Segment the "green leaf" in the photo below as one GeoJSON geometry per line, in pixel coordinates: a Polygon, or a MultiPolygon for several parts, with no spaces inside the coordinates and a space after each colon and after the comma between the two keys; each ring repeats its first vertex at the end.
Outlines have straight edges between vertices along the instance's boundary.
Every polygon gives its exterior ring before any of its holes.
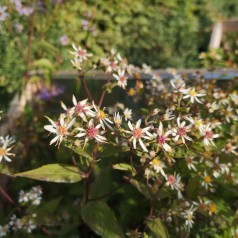
{"type": "Polygon", "coordinates": [[[152,232],[153,238],[169,238],[168,233],[160,218],[154,218],[156,219],[151,219],[147,221],[147,225],[151,232],[152,232]]]}
{"type": "Polygon", "coordinates": [[[152,198],[149,188],[144,184],[137,181],[138,180],[131,179],[130,182],[133,186],[137,188],[139,192],[141,192],[146,198],[150,199],[152,198]]]}
{"type": "Polygon", "coordinates": [[[58,164],[49,164],[32,170],[15,174],[15,176],[29,178],[43,181],[61,183],[73,183],[78,182],[82,179],[80,175],[77,167],[73,166],[58,164]]]}
{"type": "Polygon", "coordinates": [[[113,167],[113,169],[121,170],[131,172],[134,176],[136,172],[132,166],[128,164],[124,163],[117,163],[119,164],[115,164],[111,167],[113,167]]]}
{"type": "Polygon", "coordinates": [[[103,237],[104,238],[123,238],[125,237],[123,232],[121,228],[118,223],[114,213],[105,202],[101,201],[98,201],[94,202],[90,202],[86,204],[82,205],[82,213],[81,211],[83,221],[96,233],[103,237]]]}
{"type": "Polygon", "coordinates": [[[75,153],[88,159],[91,161],[93,160],[92,156],[89,155],[84,149],[80,147],[76,147],[76,146],[68,144],[68,145],[65,146],[67,147],[75,152],[75,153]]]}

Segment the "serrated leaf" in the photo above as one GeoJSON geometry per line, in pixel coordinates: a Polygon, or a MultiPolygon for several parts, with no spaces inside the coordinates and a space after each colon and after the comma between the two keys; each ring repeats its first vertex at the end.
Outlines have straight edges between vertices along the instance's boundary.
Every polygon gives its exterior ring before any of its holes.
{"type": "Polygon", "coordinates": [[[101,201],[97,201],[95,202],[90,202],[86,204],[82,205],[82,209],[81,213],[83,221],[96,233],[104,238],[123,238],[125,237],[123,232],[121,228],[118,223],[114,213],[105,202],[101,201]]]}
{"type": "Polygon", "coordinates": [[[29,178],[43,181],[61,183],[73,183],[81,181],[82,177],[80,175],[77,167],[73,166],[58,164],[49,164],[32,170],[15,174],[15,176],[29,178]]]}
{"type": "Polygon", "coordinates": [[[152,232],[153,238],[169,238],[168,233],[160,218],[154,218],[156,219],[151,219],[147,221],[147,225],[151,232],[152,232]]]}

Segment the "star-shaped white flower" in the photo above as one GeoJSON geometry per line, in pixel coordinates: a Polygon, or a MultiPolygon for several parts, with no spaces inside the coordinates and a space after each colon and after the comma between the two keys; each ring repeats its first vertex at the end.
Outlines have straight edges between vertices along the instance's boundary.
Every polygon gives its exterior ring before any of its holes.
{"type": "Polygon", "coordinates": [[[71,133],[68,131],[70,127],[72,127],[75,122],[75,118],[74,118],[70,121],[65,121],[65,119],[64,117],[60,117],[60,119],[56,122],[47,117],[46,118],[50,121],[51,125],[48,125],[44,126],[45,129],[52,133],[56,135],[50,142],[50,145],[54,143],[56,143],[56,145],[60,145],[64,138],[66,137],[71,133]]]}
{"type": "Polygon", "coordinates": [[[136,125],[132,125],[130,121],[128,123],[128,127],[129,127],[131,131],[125,131],[130,134],[131,134],[131,139],[133,144],[133,148],[136,149],[136,145],[137,141],[138,141],[140,145],[145,152],[149,152],[148,151],[144,144],[142,139],[146,139],[150,140],[153,139],[153,135],[149,132],[150,127],[141,128],[141,119],[137,121],[136,125]]]}

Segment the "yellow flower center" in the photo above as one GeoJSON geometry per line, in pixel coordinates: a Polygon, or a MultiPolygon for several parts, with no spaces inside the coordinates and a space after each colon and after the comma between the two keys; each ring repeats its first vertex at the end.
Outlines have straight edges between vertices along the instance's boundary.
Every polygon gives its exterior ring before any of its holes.
{"type": "Polygon", "coordinates": [[[161,163],[161,161],[157,159],[153,159],[152,162],[153,165],[160,165],[161,163]]]}
{"type": "Polygon", "coordinates": [[[232,112],[227,110],[224,112],[226,116],[232,116],[232,112]]]}
{"type": "Polygon", "coordinates": [[[129,97],[130,96],[134,96],[136,94],[136,90],[134,88],[130,88],[128,92],[129,97]]]}
{"type": "Polygon", "coordinates": [[[198,120],[195,121],[195,125],[198,127],[200,127],[202,125],[202,121],[198,119],[198,120]]]}
{"type": "Polygon", "coordinates": [[[209,208],[209,211],[212,213],[216,213],[217,209],[216,205],[215,204],[211,204],[209,208]]]}
{"type": "Polygon", "coordinates": [[[105,115],[104,111],[100,110],[99,115],[99,116],[101,119],[105,119],[106,117],[106,113],[105,115]]]}
{"type": "Polygon", "coordinates": [[[191,89],[189,92],[190,96],[196,97],[195,96],[197,95],[197,91],[196,93],[195,89],[191,89]]]}
{"type": "Polygon", "coordinates": [[[208,175],[204,177],[204,182],[209,183],[212,181],[210,175],[209,177],[208,175]]]}
{"type": "Polygon", "coordinates": [[[7,152],[8,151],[4,148],[0,148],[0,156],[6,156],[7,152]]]}
{"type": "Polygon", "coordinates": [[[193,213],[191,212],[189,212],[187,216],[187,220],[190,221],[194,220],[193,219],[193,213]]]}

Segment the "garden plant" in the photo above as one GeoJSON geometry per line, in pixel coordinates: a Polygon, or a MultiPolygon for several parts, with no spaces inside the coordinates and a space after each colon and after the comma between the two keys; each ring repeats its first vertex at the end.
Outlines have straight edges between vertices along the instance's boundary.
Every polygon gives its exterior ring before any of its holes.
{"type": "Polygon", "coordinates": [[[217,10],[209,11],[213,1],[195,0],[189,1],[161,0],[139,1],[93,1],[33,1],[7,0],[0,3],[0,182],[0,237],[44,237],[165,238],[169,237],[224,238],[238,238],[238,157],[238,88],[237,77],[228,80],[208,79],[198,71],[190,75],[180,75],[175,69],[169,69],[170,76],[167,80],[143,61],[155,67],[198,66],[201,58],[201,65],[210,70],[226,66],[237,67],[237,43],[233,37],[230,45],[225,45],[225,49],[211,50],[197,55],[205,49],[203,40],[207,38],[207,30],[217,15],[230,16],[238,11],[236,0],[226,1],[215,1],[217,10]],[[53,79],[54,70],[64,70],[72,67],[77,74],[72,94],[66,87],[60,87],[53,79]]]}

